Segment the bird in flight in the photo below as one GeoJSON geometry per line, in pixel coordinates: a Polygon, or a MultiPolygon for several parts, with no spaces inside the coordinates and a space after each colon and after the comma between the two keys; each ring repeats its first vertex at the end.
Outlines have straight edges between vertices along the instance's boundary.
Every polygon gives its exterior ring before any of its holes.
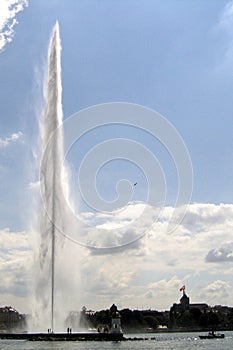
{"type": "Polygon", "coordinates": [[[137,184],[137,182],[135,182],[133,186],[136,186],[137,184]]]}

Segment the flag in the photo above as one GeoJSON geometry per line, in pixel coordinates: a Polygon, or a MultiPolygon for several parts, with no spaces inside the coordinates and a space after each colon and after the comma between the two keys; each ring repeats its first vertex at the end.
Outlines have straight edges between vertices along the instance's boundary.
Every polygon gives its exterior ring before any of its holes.
{"type": "Polygon", "coordinates": [[[185,285],[183,285],[180,289],[180,291],[184,291],[185,289],[185,285]]]}

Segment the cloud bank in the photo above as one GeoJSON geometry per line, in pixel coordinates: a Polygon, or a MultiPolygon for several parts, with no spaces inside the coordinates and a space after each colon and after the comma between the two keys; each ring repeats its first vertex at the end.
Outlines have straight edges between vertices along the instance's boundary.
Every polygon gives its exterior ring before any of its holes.
{"type": "Polygon", "coordinates": [[[206,262],[218,263],[225,262],[232,262],[233,260],[233,242],[231,242],[219,248],[212,249],[209,251],[206,257],[206,262]]]}
{"type": "Polygon", "coordinates": [[[0,5],[0,51],[1,51],[5,48],[6,44],[11,42],[15,33],[14,28],[15,26],[18,22],[16,18],[15,18],[17,14],[18,13],[24,9],[24,7],[28,6],[28,0],[1,0],[0,5]]]}
{"type": "MultiPolygon", "coordinates": [[[[190,205],[184,220],[172,234],[167,234],[166,230],[171,213],[172,207],[165,207],[161,217],[145,236],[129,249],[120,250],[113,254],[109,251],[99,254],[92,250],[66,240],[65,247],[57,258],[58,266],[67,264],[67,281],[60,280],[59,274],[56,278],[57,289],[64,292],[64,285],[75,284],[76,292],[80,287],[81,280],[82,290],[72,301],[72,310],[79,310],[83,304],[92,309],[106,308],[114,302],[120,307],[167,309],[181,297],[179,289],[184,283],[192,302],[205,302],[211,305],[219,304],[228,305],[233,305],[233,297],[231,291],[233,284],[231,277],[233,272],[232,263],[233,244],[232,240],[233,224],[233,204],[211,204],[195,203],[190,205]]],[[[23,232],[10,232],[10,230],[2,230],[0,237],[1,248],[0,261],[0,270],[1,280],[0,299],[26,312],[30,312],[28,298],[33,291],[31,287],[33,266],[38,263],[33,260],[33,254],[30,243],[30,235],[23,232]]],[[[133,220],[133,215],[137,216],[142,204],[136,203],[129,208],[128,215],[124,212],[118,213],[116,217],[105,214],[105,223],[102,213],[96,219],[99,225],[119,227],[119,234],[124,234],[122,224],[133,220]]],[[[84,213],[85,219],[89,217],[92,224],[94,219],[91,213],[84,213]]],[[[132,235],[137,235],[138,226],[132,227],[132,235]]],[[[145,217],[143,225],[146,225],[149,218],[145,217]]],[[[153,207],[150,212],[153,216],[153,207]]]]}

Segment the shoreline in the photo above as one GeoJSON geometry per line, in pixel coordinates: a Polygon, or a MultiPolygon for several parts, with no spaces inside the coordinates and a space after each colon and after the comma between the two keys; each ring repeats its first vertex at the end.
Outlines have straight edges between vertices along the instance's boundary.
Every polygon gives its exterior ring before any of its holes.
{"type": "MultiPolygon", "coordinates": [[[[185,329],[179,328],[175,329],[161,329],[157,330],[155,329],[150,331],[146,330],[126,330],[122,333],[127,334],[154,334],[173,333],[191,333],[204,332],[208,332],[212,331],[212,328],[199,328],[191,329],[183,328],[185,329]]],[[[233,331],[233,327],[231,328],[227,328],[221,327],[216,329],[215,330],[215,331],[219,332],[230,331],[228,332],[233,331]]]]}

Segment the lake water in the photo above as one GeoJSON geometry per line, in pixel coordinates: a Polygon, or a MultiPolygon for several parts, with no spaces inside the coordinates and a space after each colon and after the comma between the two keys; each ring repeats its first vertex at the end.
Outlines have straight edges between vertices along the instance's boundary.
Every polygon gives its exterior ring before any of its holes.
{"type": "Polygon", "coordinates": [[[15,340],[0,340],[0,350],[34,350],[38,349],[47,350],[133,350],[150,350],[154,349],[169,350],[183,350],[181,349],[190,350],[194,349],[221,350],[233,350],[233,332],[225,332],[225,339],[205,340],[200,340],[198,336],[200,333],[182,333],[150,334],[125,335],[127,338],[136,336],[137,337],[144,337],[148,338],[155,337],[155,340],[131,341],[115,342],[31,342],[23,340],[13,341],[15,340]]]}

